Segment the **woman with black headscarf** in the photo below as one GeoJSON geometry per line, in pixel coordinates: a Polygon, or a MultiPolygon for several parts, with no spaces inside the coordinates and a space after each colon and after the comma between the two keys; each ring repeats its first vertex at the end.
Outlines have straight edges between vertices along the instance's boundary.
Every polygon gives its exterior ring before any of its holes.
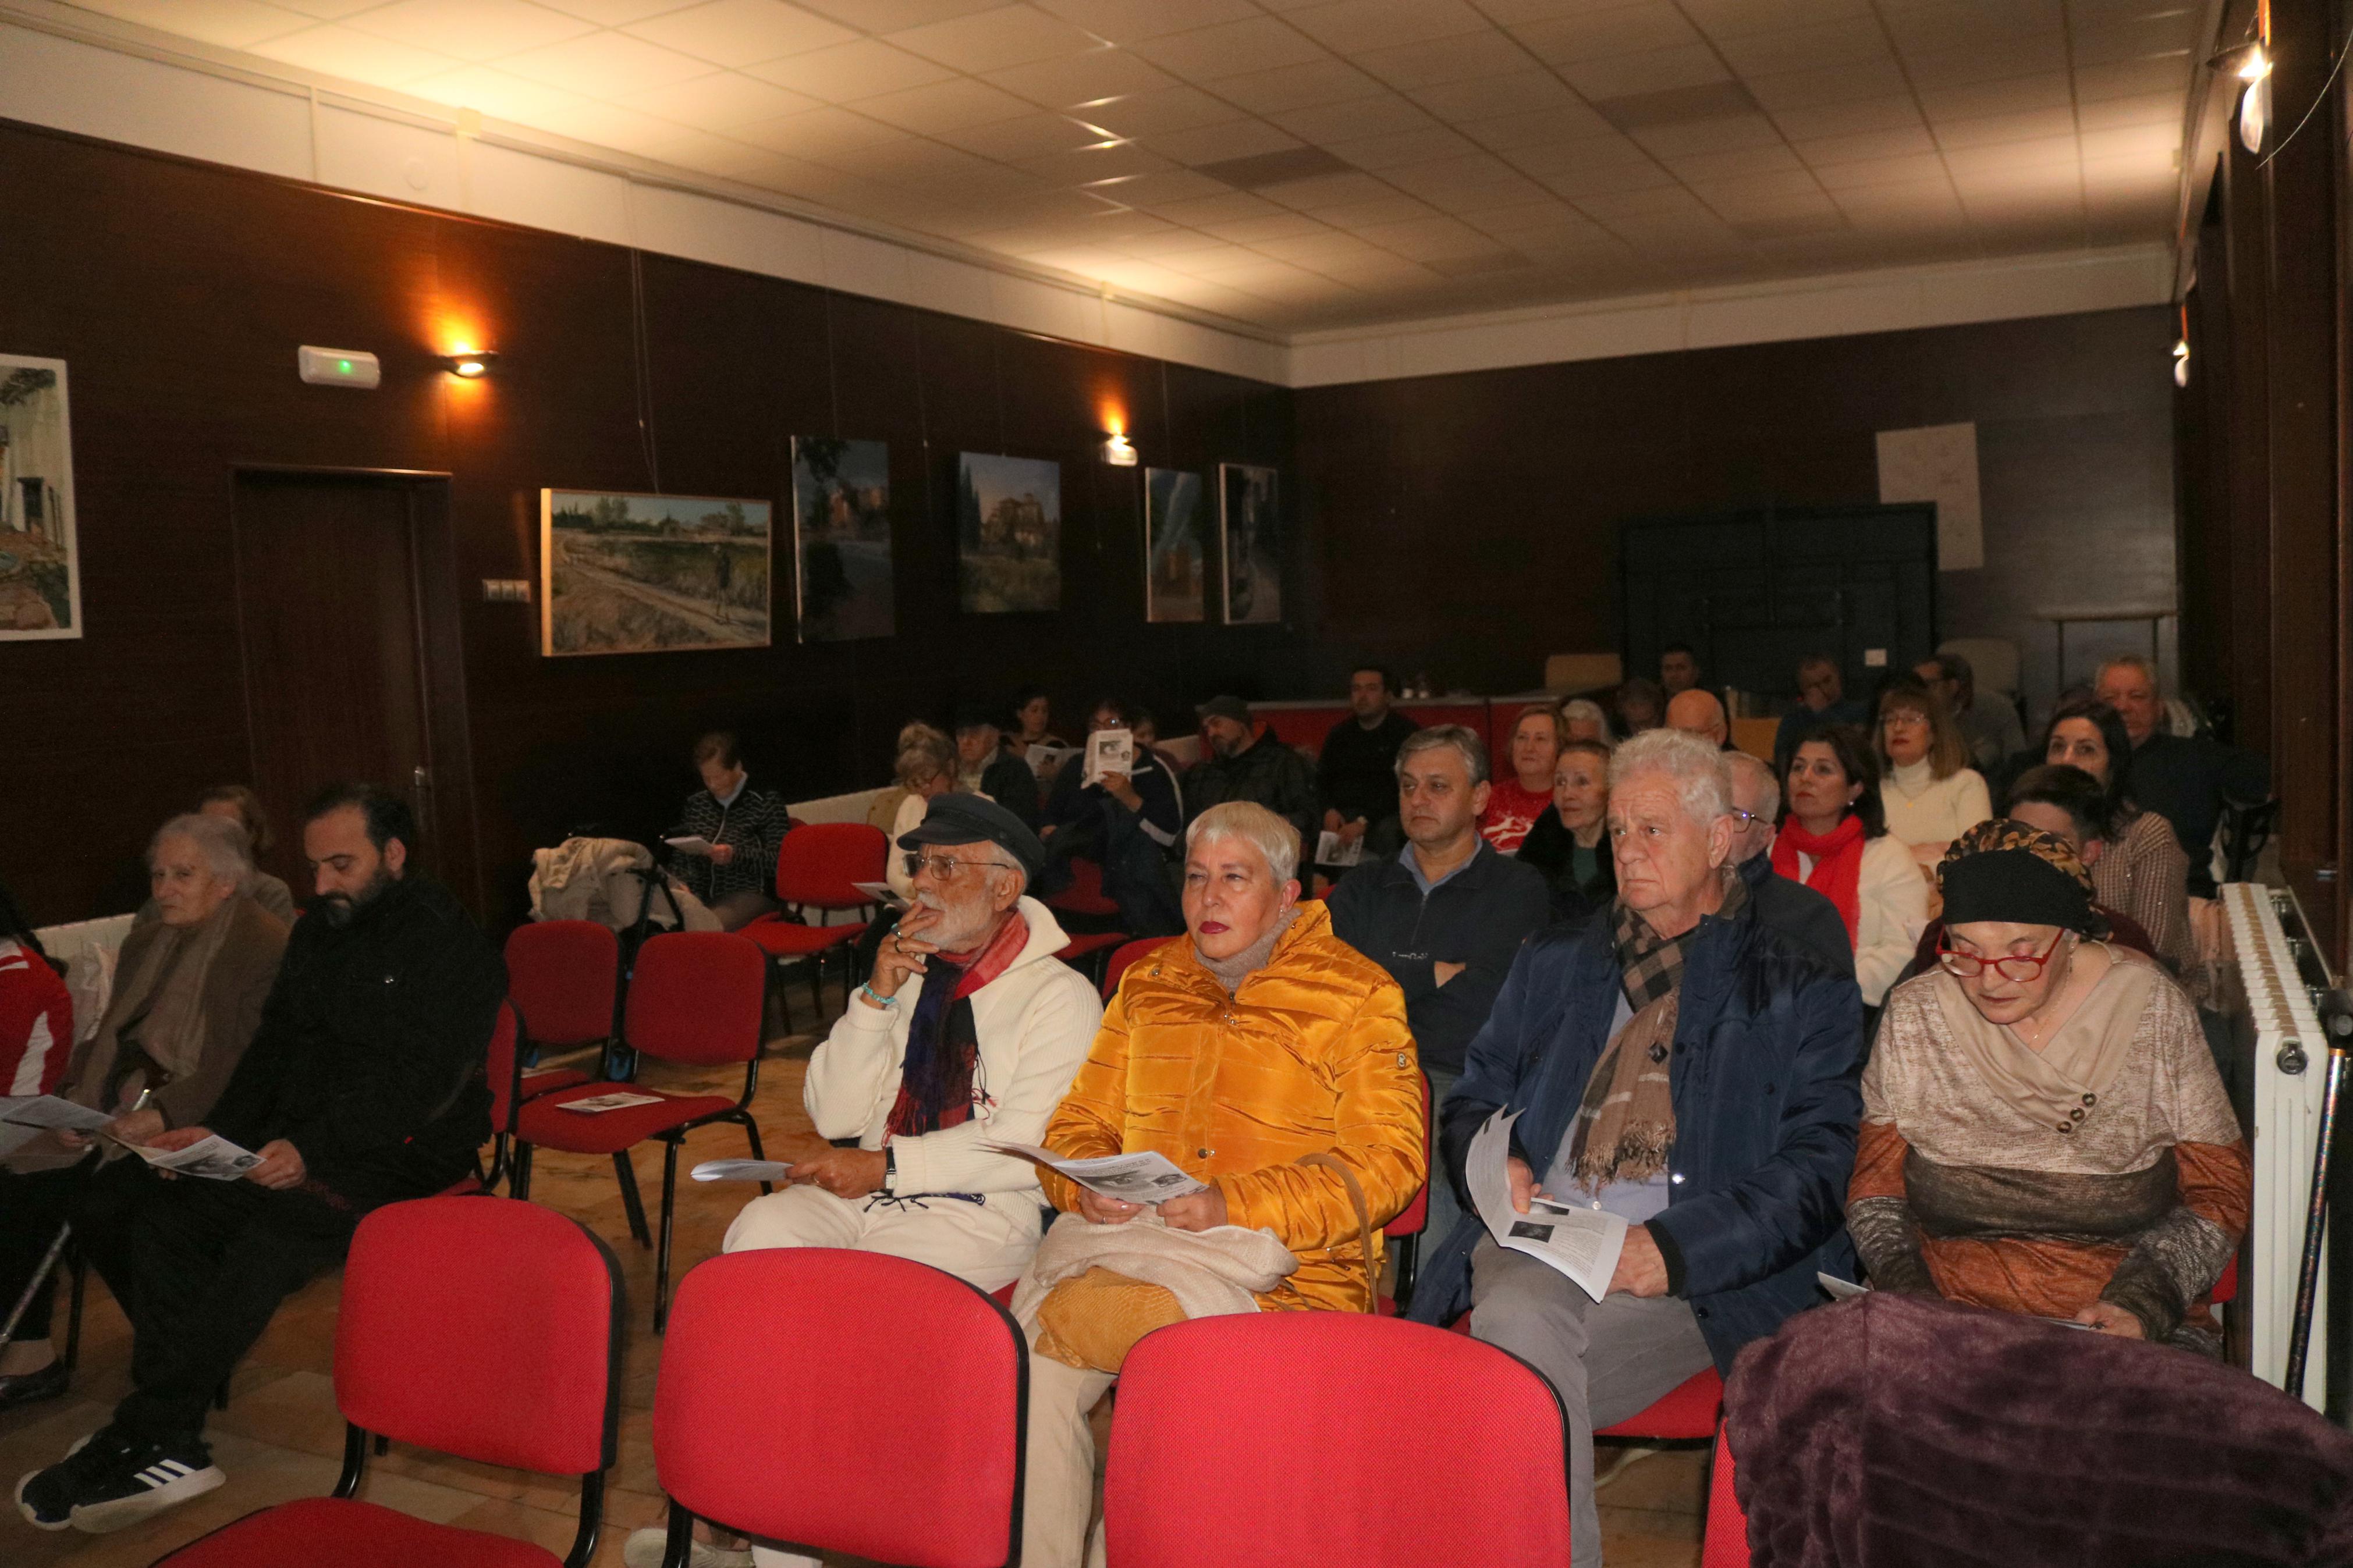
{"type": "Polygon", "coordinates": [[[2221,1353],[2207,1298],[2248,1224],[2251,1182],[2248,1152],[2189,1001],[2153,960],[2105,942],[2089,875],[2065,841],[2016,821],[1994,819],[1962,833],[1937,868],[1947,933],[1937,968],[1893,990],[1862,1083],[1864,1110],[1846,1224],[1875,1286],[2080,1324],[2105,1332],[2221,1353]]]}

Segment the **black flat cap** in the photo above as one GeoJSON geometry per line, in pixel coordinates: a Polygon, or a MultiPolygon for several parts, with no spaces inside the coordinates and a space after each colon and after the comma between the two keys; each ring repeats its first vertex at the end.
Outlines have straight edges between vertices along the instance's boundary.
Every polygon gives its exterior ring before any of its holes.
{"type": "Polygon", "coordinates": [[[1229,695],[1219,695],[1197,706],[1197,712],[1201,719],[1224,718],[1247,725],[1251,721],[1250,709],[1240,698],[1229,695]]]}
{"type": "Polygon", "coordinates": [[[1039,837],[1008,809],[981,796],[966,793],[947,793],[933,798],[922,823],[897,839],[898,847],[910,850],[927,846],[953,847],[986,842],[1003,847],[1022,868],[1029,881],[1034,883],[1045,868],[1045,849],[1039,837]]]}

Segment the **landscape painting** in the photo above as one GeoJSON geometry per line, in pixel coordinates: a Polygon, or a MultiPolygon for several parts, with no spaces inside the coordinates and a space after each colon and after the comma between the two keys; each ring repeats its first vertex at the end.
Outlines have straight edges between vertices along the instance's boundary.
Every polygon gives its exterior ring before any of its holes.
{"type": "Polygon", "coordinates": [[[79,638],[83,635],[65,361],[0,354],[0,641],[79,638]]]}
{"type": "Polygon", "coordinates": [[[1226,624],[1275,624],[1282,619],[1282,545],[1277,508],[1277,469],[1240,464],[1219,465],[1221,542],[1226,624]]]}
{"type": "Polygon", "coordinates": [[[770,644],[771,505],[766,500],[546,489],[542,492],[541,625],[543,655],[569,656],[765,647],[770,644]]]}
{"type": "Polygon", "coordinates": [[[959,454],[957,530],[961,608],[967,612],[992,613],[1057,610],[1060,608],[1059,464],[1053,461],[967,453],[959,454]]]}
{"type": "Polygon", "coordinates": [[[797,637],[804,643],[890,637],[896,632],[887,442],[796,437],[792,441],[797,637]]]}
{"type": "Polygon", "coordinates": [[[1200,622],[1205,619],[1206,531],[1205,484],[1202,475],[1189,470],[1145,469],[1146,620],[1151,623],[1200,622]]]}

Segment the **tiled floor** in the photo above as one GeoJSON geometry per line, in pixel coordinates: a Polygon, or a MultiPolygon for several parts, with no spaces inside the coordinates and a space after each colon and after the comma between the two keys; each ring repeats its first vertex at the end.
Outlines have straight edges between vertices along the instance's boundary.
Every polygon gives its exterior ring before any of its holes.
{"type": "MultiPolygon", "coordinates": [[[[343,1426],[332,1400],[332,1341],[342,1276],[321,1278],[289,1301],[235,1378],[229,1409],[214,1416],[209,1435],[229,1483],[213,1493],[134,1530],[106,1537],[36,1531],[11,1507],[0,1510],[0,1563],[10,1568],[132,1568],[257,1508],[330,1490],[340,1468],[343,1426]]],[[[649,1449],[649,1415],[659,1343],[649,1329],[653,1255],[631,1243],[607,1159],[540,1153],[533,1196],[575,1217],[607,1238],[620,1259],[631,1310],[619,1461],[607,1487],[607,1527],[593,1562],[601,1568],[618,1568],[622,1541],[634,1527],[659,1523],[665,1514],[649,1449]]],[[[575,1486],[398,1447],[370,1465],[364,1498],[426,1518],[533,1540],[562,1554],[574,1538],[575,1486]]],[[[1705,1454],[1694,1448],[1656,1454],[1625,1468],[1602,1490],[1604,1531],[1610,1568],[1692,1568],[1699,1562],[1705,1454]]],[[[77,1385],[69,1398],[0,1415],[0,1484],[47,1463],[99,1424],[126,1388],[129,1341],[123,1319],[94,1280],[77,1385]]],[[[770,1157],[787,1158],[822,1148],[799,1104],[809,1037],[776,1041],[763,1070],[757,1106],[770,1157]]],[[[715,1251],[725,1227],[752,1188],[681,1181],[674,1272],[715,1251]]],[[[741,1074],[689,1072],[649,1063],[643,1080],[656,1088],[733,1095],[741,1074]]],[[[741,1131],[721,1126],[690,1138],[689,1160],[744,1153],[741,1131]]],[[[659,1144],[637,1152],[638,1180],[650,1212],[658,1205],[661,1166],[659,1144]]]]}

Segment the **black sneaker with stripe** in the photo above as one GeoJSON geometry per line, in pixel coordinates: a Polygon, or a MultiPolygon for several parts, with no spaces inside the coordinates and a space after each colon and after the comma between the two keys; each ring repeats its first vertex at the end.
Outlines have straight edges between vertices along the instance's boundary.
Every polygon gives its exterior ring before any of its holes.
{"type": "Polygon", "coordinates": [[[126,1528],[222,1486],[227,1477],[212,1461],[208,1447],[198,1435],[188,1434],[160,1442],[131,1439],[120,1447],[112,1462],[90,1467],[72,1488],[71,1526],[87,1533],[105,1533],[126,1528]]]}

